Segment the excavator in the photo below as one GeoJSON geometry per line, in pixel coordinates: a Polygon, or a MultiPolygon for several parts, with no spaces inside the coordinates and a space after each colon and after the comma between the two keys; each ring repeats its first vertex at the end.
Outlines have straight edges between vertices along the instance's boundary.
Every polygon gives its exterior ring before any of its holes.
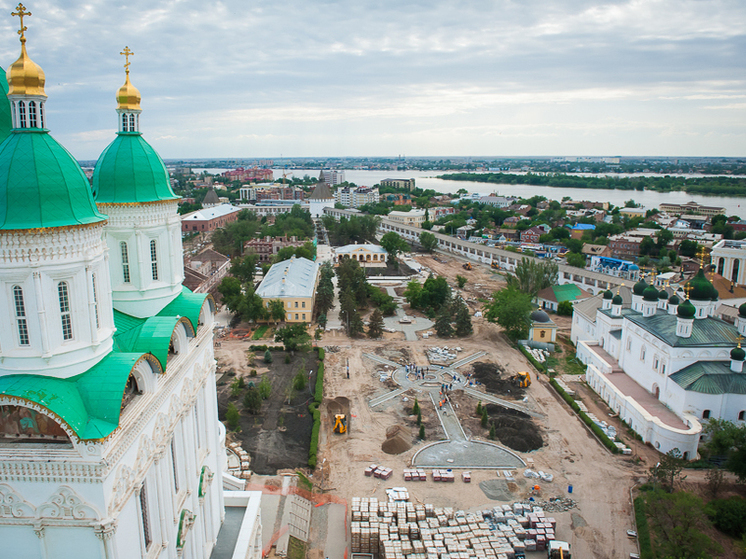
{"type": "Polygon", "coordinates": [[[335,414],[335,424],[333,430],[334,433],[343,434],[347,432],[347,420],[345,414],[335,414]]]}
{"type": "Polygon", "coordinates": [[[494,269],[500,269],[500,266],[498,262],[493,262],[495,261],[491,262],[491,268],[494,269]]]}
{"type": "Polygon", "coordinates": [[[462,265],[463,269],[468,270],[472,270],[472,266],[471,263],[467,262],[462,265]]]}
{"type": "Polygon", "coordinates": [[[527,388],[531,383],[530,373],[523,371],[517,373],[510,378],[515,382],[518,387],[523,388],[527,388]]]}

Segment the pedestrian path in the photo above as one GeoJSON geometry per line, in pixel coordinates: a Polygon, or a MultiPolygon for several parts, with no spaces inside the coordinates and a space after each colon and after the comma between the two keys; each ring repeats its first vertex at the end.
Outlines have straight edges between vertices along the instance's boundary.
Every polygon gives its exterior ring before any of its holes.
{"type": "Polygon", "coordinates": [[[362,356],[372,360],[379,363],[391,366],[395,368],[400,368],[401,364],[395,362],[371,353],[363,353],[362,356]]]}
{"type": "Polygon", "coordinates": [[[469,387],[463,387],[464,392],[477,399],[495,404],[507,408],[519,411],[534,417],[540,418],[545,417],[541,414],[533,411],[524,406],[515,402],[505,400],[487,393],[479,391],[469,387]]]}
{"type": "Polygon", "coordinates": [[[369,405],[371,407],[375,407],[385,402],[402,394],[408,390],[408,388],[401,388],[396,390],[389,392],[383,395],[370,400],[369,405]]]}
{"type": "Polygon", "coordinates": [[[455,369],[463,366],[474,361],[475,360],[487,354],[487,351],[480,351],[476,353],[456,361],[447,367],[451,369],[455,369]]]}
{"type": "Polygon", "coordinates": [[[449,400],[441,407],[439,400],[438,402],[434,391],[430,391],[429,395],[444,431],[445,435],[448,440],[463,441],[467,440],[465,433],[449,400]]]}

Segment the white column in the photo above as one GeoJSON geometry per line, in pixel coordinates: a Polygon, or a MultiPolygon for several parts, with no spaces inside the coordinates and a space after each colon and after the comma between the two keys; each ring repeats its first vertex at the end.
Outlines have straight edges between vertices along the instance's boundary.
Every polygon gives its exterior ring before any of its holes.
{"type": "Polygon", "coordinates": [[[94,275],[90,266],[86,267],[85,275],[87,284],[88,304],[89,326],[91,334],[91,341],[94,345],[98,343],[98,328],[96,324],[97,318],[96,300],[98,299],[98,291],[100,291],[100,285],[96,292],[94,297],[94,275]]]}
{"type": "MultiPolygon", "coordinates": [[[[33,274],[34,287],[37,310],[38,315],[42,346],[42,356],[46,358],[51,356],[47,324],[47,320],[41,280],[41,272],[35,271],[33,274]]],[[[24,303],[28,306],[27,302],[24,303]]]]}

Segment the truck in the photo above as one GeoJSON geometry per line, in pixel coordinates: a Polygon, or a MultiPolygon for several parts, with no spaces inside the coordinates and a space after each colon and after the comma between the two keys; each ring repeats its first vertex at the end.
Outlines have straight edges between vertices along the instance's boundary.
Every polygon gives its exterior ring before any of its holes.
{"type": "Polygon", "coordinates": [[[564,541],[555,540],[548,542],[547,555],[548,559],[571,559],[570,544],[564,541]]]}

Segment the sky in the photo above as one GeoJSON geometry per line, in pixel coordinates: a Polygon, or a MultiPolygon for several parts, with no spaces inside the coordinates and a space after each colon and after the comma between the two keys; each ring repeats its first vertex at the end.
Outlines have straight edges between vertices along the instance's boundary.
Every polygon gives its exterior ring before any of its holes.
{"type": "MultiPolygon", "coordinates": [[[[746,156],[746,2],[742,0],[506,0],[484,1],[442,0],[236,0],[207,2],[192,0],[65,1],[28,0],[24,6],[34,15],[25,19],[28,54],[46,72],[47,120],[52,135],[79,159],[96,159],[116,134],[115,93],[124,81],[124,45],[132,50],[131,80],[142,94],[141,132],[163,158],[262,158],[336,156],[730,156],[746,156]]],[[[19,56],[17,3],[0,2],[0,65],[6,70],[19,56]]]]}

